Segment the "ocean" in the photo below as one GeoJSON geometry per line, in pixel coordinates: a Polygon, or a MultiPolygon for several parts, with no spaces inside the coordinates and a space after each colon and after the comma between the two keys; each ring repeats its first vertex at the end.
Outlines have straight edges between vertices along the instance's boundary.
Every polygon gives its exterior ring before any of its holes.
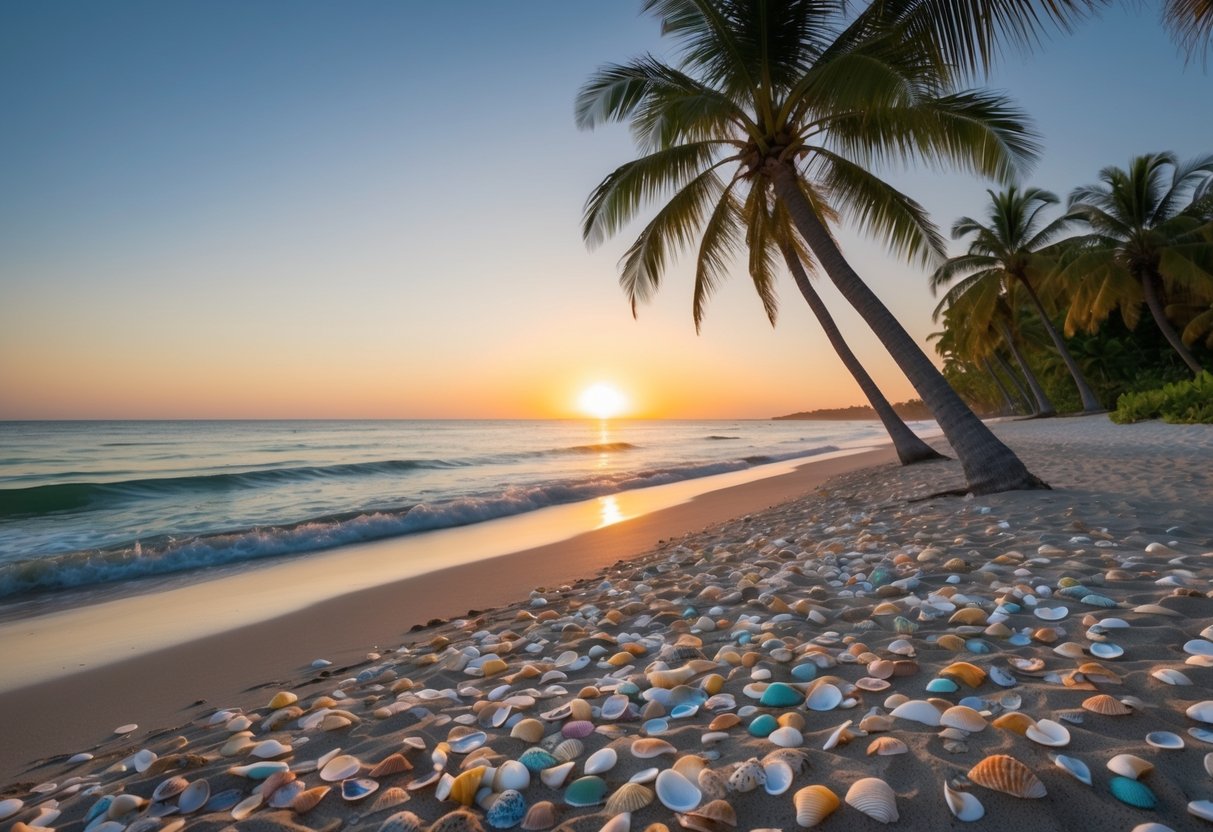
{"type": "Polygon", "coordinates": [[[186,421],[0,422],[0,600],[181,573],[275,557],[298,557],[337,546],[474,523],[610,494],[843,450],[862,450],[888,440],[876,422],[760,421],[623,421],[186,421]]]}

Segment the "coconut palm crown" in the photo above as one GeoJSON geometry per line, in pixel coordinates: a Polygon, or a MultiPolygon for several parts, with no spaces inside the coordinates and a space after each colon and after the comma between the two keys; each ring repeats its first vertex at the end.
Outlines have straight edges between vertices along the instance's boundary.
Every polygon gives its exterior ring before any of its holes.
{"type": "MultiPolygon", "coordinates": [[[[678,39],[682,61],[676,66],[648,57],[600,68],[582,88],[577,101],[577,122],[585,128],[609,121],[628,121],[643,155],[610,173],[587,200],[582,232],[591,246],[620,230],[647,202],[664,201],[621,260],[621,284],[633,304],[654,292],[670,256],[697,241],[696,298],[706,297],[722,278],[740,243],[726,218],[755,191],[772,193],[821,267],[877,334],[933,413],[963,465],[970,491],[984,492],[1042,485],[967,408],[919,347],[845,261],[826,224],[830,212],[839,211],[901,255],[925,263],[943,254],[942,238],[919,204],[871,172],[873,167],[912,160],[1008,180],[1036,155],[1036,143],[1023,114],[1003,96],[981,90],[957,90],[953,69],[941,65],[937,45],[911,33],[924,8],[941,3],[875,2],[852,18],[841,3],[801,0],[650,0],[644,6],[661,20],[664,33],[678,39]]],[[[764,249],[752,234],[746,245],[764,249]]]]}
{"type": "Polygon", "coordinates": [[[1213,177],[1213,154],[1182,163],[1172,153],[1165,152],[1134,157],[1126,170],[1111,165],[1100,172],[1099,183],[1076,188],[1069,197],[1071,216],[1087,224],[1091,233],[1071,239],[1072,255],[1059,277],[1074,289],[1066,328],[1093,330],[1117,307],[1129,328],[1137,326],[1143,302],[1168,343],[1196,375],[1203,369],[1175,331],[1164,312],[1168,298],[1206,295],[1213,287],[1213,209],[1210,205],[1210,182],[1213,177]]]}
{"type": "Polygon", "coordinates": [[[986,223],[964,216],[952,226],[953,239],[971,238],[967,252],[945,262],[929,277],[933,293],[962,277],[945,295],[943,305],[950,305],[978,284],[993,283],[1007,293],[1012,284],[1021,286],[1077,387],[1085,412],[1102,411],[1100,402],[1091,389],[1040,299],[1038,287],[1056,267],[1057,259],[1050,247],[1066,230],[1072,218],[1063,216],[1046,223],[1041,213],[1060,202],[1055,194],[1036,188],[1021,189],[1013,185],[1000,192],[989,190],[990,206],[986,223]]]}

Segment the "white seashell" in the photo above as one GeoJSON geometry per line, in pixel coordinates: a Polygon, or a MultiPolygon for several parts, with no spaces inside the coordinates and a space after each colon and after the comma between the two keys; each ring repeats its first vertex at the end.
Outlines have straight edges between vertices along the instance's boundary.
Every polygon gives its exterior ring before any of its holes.
{"type": "Polygon", "coordinates": [[[1047,719],[1042,719],[1027,727],[1025,734],[1027,738],[1041,745],[1053,747],[1062,747],[1069,744],[1071,737],[1070,732],[1060,723],[1047,719]]]}
{"type": "Polygon", "coordinates": [[[24,801],[17,798],[11,798],[0,801],[0,821],[6,820],[19,812],[24,806],[24,801]]]}
{"type": "Polygon", "coordinates": [[[231,815],[234,820],[241,821],[249,817],[262,804],[263,798],[260,793],[255,793],[241,801],[231,809],[231,815]]]}
{"type": "Polygon", "coordinates": [[[827,738],[823,746],[823,750],[830,750],[851,740],[853,733],[849,730],[854,721],[848,720],[835,729],[827,738]]]}
{"type": "Polygon", "coordinates": [[[841,703],[844,697],[840,689],[831,683],[824,683],[816,686],[806,699],[805,704],[810,710],[821,711],[828,711],[833,709],[841,703]]]}
{"type": "Polygon", "coordinates": [[[1048,621],[1057,621],[1066,617],[1069,611],[1067,607],[1061,606],[1054,607],[1038,606],[1033,610],[1033,614],[1040,619],[1048,621]]]}
{"type": "Polygon", "coordinates": [[[881,823],[889,823],[897,821],[899,817],[896,805],[895,794],[890,786],[881,779],[868,777],[858,780],[849,789],[844,799],[847,804],[881,823]]]}
{"type": "Polygon", "coordinates": [[[794,773],[790,765],[782,760],[772,760],[762,765],[765,775],[764,788],[768,794],[777,796],[786,792],[791,785],[794,778],[794,773]]]}
{"type": "Polygon", "coordinates": [[[688,812],[698,807],[702,797],[700,790],[684,776],[672,769],[664,769],[657,775],[655,786],[657,797],[666,808],[678,812],[688,812]]]}
{"type": "Polygon", "coordinates": [[[963,822],[971,822],[981,819],[985,812],[984,807],[976,796],[966,792],[954,790],[945,781],[944,788],[945,801],[952,813],[963,822]]]}
{"type": "Polygon", "coordinates": [[[545,769],[540,772],[540,778],[542,782],[550,788],[557,789],[561,787],[568,778],[572,771],[575,765],[575,761],[568,761],[558,765],[545,769]]]}
{"type": "Polygon", "coordinates": [[[493,780],[493,791],[500,792],[508,790],[524,791],[529,786],[531,779],[530,771],[521,763],[515,760],[507,760],[497,767],[493,780]]]}
{"type": "Polygon", "coordinates": [[[189,814],[201,808],[209,800],[211,791],[208,781],[204,779],[200,779],[189,784],[181,793],[177,801],[178,808],[181,814],[189,814]]]}
{"type": "Polygon", "coordinates": [[[1184,652],[1193,655],[1213,656],[1213,641],[1202,639],[1194,639],[1187,642],[1183,645],[1184,652]]]}
{"type": "Polygon", "coordinates": [[[613,749],[609,747],[605,747],[593,753],[586,759],[583,769],[585,774],[600,774],[608,771],[616,765],[618,758],[617,752],[613,749]]]}
{"type": "Polygon", "coordinates": [[[1150,732],[1145,738],[1146,742],[1153,747],[1168,750],[1178,750],[1185,747],[1185,742],[1180,736],[1172,732],[1164,731],[1150,732]]]}
{"type": "Polygon", "coordinates": [[[268,759],[284,755],[292,751],[292,747],[284,744],[280,741],[271,739],[256,743],[252,747],[249,752],[252,756],[264,759],[268,759]]]}
{"type": "Polygon", "coordinates": [[[1193,684],[1191,679],[1182,672],[1176,669],[1168,668],[1162,668],[1152,672],[1151,676],[1156,679],[1170,685],[1184,686],[1193,684]]]}
{"type": "Polygon", "coordinates": [[[1124,648],[1113,643],[1105,641],[1091,644],[1088,649],[1091,654],[1099,658],[1108,659],[1118,658],[1124,654],[1124,648]]]}
{"type": "Polygon", "coordinates": [[[941,723],[941,712],[933,705],[925,700],[909,700],[895,707],[891,712],[891,716],[916,722],[932,727],[938,727],[941,723]]]}
{"type": "Polygon", "coordinates": [[[338,782],[352,777],[360,771],[361,763],[357,758],[350,755],[338,755],[329,760],[320,768],[320,778],[327,782],[338,782]]]}
{"type": "Polygon", "coordinates": [[[660,770],[655,767],[650,767],[637,772],[629,778],[628,782],[632,783],[647,784],[653,782],[658,775],[660,770]]]}
{"type": "Polygon", "coordinates": [[[1049,755],[1056,766],[1080,781],[1088,785],[1092,785],[1092,779],[1089,767],[1083,762],[1076,758],[1060,754],[1049,755]]]}
{"type": "Polygon", "coordinates": [[[797,729],[790,726],[783,726],[772,732],[767,738],[771,742],[780,747],[787,748],[794,748],[803,745],[803,734],[797,729]]]}
{"type": "Polygon", "coordinates": [[[623,812],[614,816],[605,824],[600,828],[599,832],[630,832],[631,817],[631,813],[623,812]]]}
{"type": "Polygon", "coordinates": [[[1189,706],[1186,710],[1187,716],[1198,721],[1209,723],[1213,723],[1213,700],[1205,700],[1189,706]]]}
{"type": "Polygon", "coordinates": [[[1196,800],[1188,803],[1187,808],[1189,813],[1206,821],[1213,821],[1213,800],[1196,800]]]}
{"type": "Polygon", "coordinates": [[[1106,763],[1107,768],[1114,773],[1135,780],[1148,773],[1154,769],[1153,763],[1131,754],[1117,754],[1106,763]]]}

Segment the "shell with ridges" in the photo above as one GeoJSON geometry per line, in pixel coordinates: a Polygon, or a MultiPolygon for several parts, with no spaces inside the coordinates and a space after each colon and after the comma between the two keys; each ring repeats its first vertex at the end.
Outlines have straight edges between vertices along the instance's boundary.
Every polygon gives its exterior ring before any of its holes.
{"type": "Polygon", "coordinates": [[[967,775],[973,782],[990,789],[1023,798],[1043,798],[1047,793],[1044,785],[1026,765],[1007,755],[990,755],[969,770],[967,775]]]}
{"type": "Polygon", "coordinates": [[[1132,713],[1133,709],[1112,696],[1105,694],[1098,694],[1088,698],[1082,702],[1082,708],[1091,712],[1109,716],[1126,715],[1132,713]]]}
{"type": "Polygon", "coordinates": [[[386,818],[380,826],[378,832],[418,832],[425,827],[425,822],[413,812],[407,810],[398,812],[386,818]]]}
{"type": "Polygon", "coordinates": [[[849,788],[845,797],[845,802],[866,815],[882,823],[890,823],[898,820],[899,815],[896,804],[896,796],[889,784],[878,778],[870,777],[858,780],[849,788]]]}
{"type": "Polygon", "coordinates": [[[652,802],[655,796],[653,790],[644,785],[637,783],[624,783],[606,800],[605,811],[609,814],[632,813],[644,808],[652,802]]]}
{"type": "Polygon", "coordinates": [[[802,827],[809,828],[816,826],[832,813],[841,805],[841,801],[836,794],[824,785],[814,784],[805,787],[797,791],[792,799],[795,807],[797,824],[802,827]]]}
{"type": "Polygon", "coordinates": [[[557,818],[557,807],[550,801],[541,801],[532,805],[521,823],[521,828],[530,832],[536,832],[549,829],[556,825],[557,818]]]}

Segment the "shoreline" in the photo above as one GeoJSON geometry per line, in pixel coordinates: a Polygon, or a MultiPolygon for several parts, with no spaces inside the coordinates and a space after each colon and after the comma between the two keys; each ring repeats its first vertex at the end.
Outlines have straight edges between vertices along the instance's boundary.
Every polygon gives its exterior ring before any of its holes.
{"type": "MultiPolygon", "coordinates": [[[[638,556],[667,540],[799,497],[840,473],[896,462],[891,446],[872,450],[777,463],[793,470],[760,478],[748,480],[707,491],[668,506],[567,538],[343,593],[270,618],[238,626],[95,666],[73,668],[60,660],[69,645],[62,639],[48,646],[31,627],[38,620],[5,622],[0,628],[0,653],[41,655],[56,663],[55,677],[0,691],[0,727],[6,748],[0,763],[0,783],[22,777],[38,777],[24,766],[46,757],[83,751],[106,739],[115,725],[134,721],[146,727],[170,728],[188,720],[197,701],[224,703],[245,692],[250,666],[257,666],[258,686],[295,675],[315,659],[325,658],[339,666],[363,659],[367,651],[387,638],[403,638],[413,625],[515,602],[532,590],[584,578],[616,562],[638,556]],[[56,725],[13,719],[12,715],[34,711],[58,713],[56,725]],[[152,690],[140,691],[140,680],[156,680],[152,690]]],[[[289,563],[222,579],[259,585],[289,563]]],[[[344,547],[364,551],[391,548],[399,539],[344,547]]],[[[155,615],[159,593],[143,596],[142,616],[155,615]]],[[[523,515],[481,525],[491,531],[532,518],[523,515]]],[[[697,480],[657,487],[675,492],[696,485],[697,480]]],[[[78,648],[81,632],[71,628],[61,634],[78,648]]],[[[161,612],[170,617],[184,614],[179,606],[161,612]]],[[[322,555],[306,566],[323,570],[322,555]]],[[[644,498],[635,490],[615,496],[644,498]]],[[[8,662],[7,683],[17,678],[8,662]]],[[[724,473],[723,482],[740,477],[724,473]]],[[[425,533],[410,537],[424,543],[425,533]]],[[[128,597],[112,603],[130,605],[128,597]]]]}

